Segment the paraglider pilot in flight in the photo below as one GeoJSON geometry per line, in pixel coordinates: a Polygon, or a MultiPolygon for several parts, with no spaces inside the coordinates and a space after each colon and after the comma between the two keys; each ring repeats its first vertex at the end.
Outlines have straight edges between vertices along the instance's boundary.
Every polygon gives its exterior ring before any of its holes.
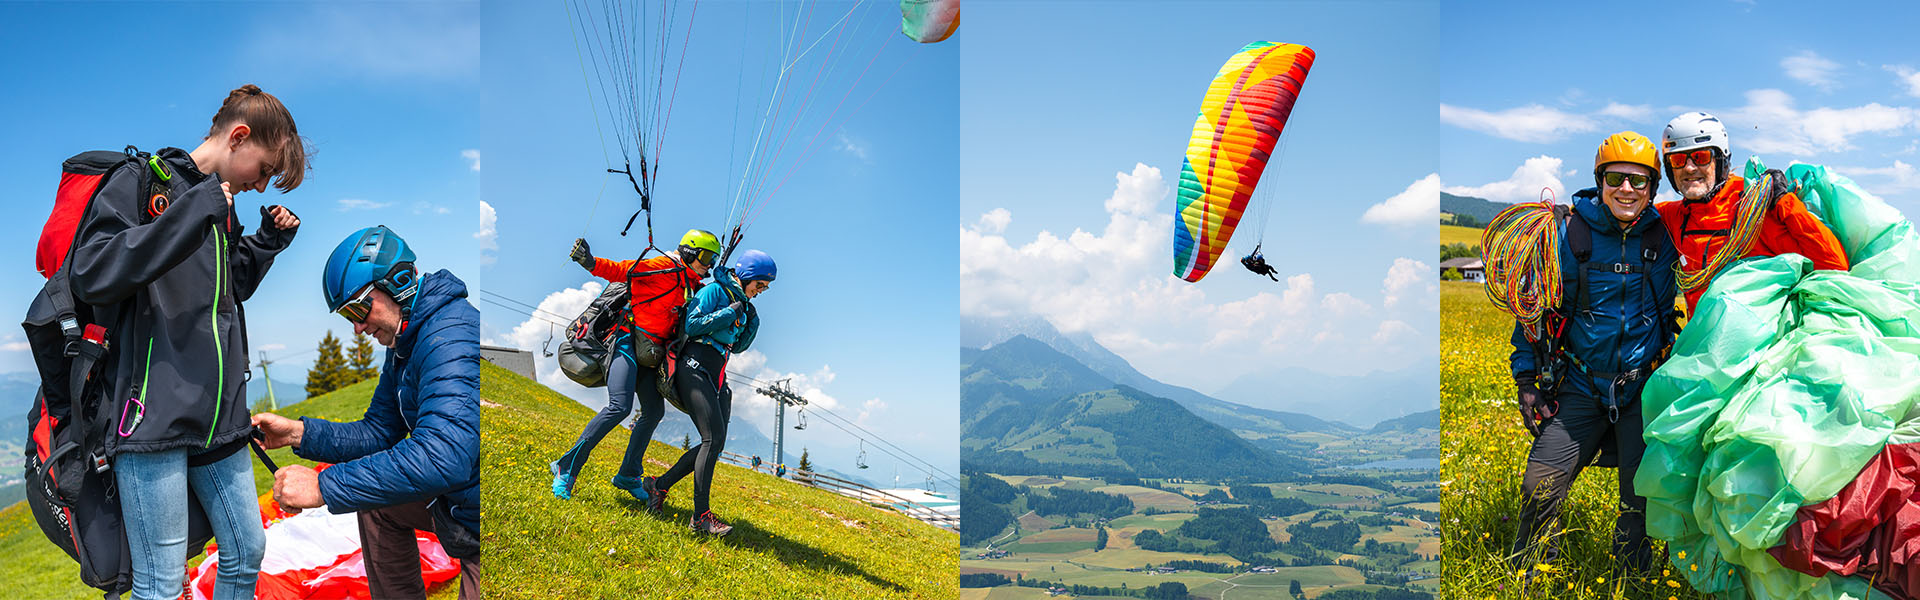
{"type": "Polygon", "coordinates": [[[1257,275],[1263,275],[1267,276],[1274,281],[1278,283],[1277,273],[1276,269],[1268,264],[1257,245],[1253,252],[1249,255],[1240,259],[1243,266],[1257,275]]]}

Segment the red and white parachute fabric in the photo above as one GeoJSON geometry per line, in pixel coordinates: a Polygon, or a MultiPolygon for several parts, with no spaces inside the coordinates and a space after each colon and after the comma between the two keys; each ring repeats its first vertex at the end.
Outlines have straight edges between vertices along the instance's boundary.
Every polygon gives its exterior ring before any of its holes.
{"type": "MultiPolygon", "coordinates": [[[[256,587],[256,600],[371,600],[362,555],[356,514],[330,514],[325,507],[306,510],[295,516],[281,511],[268,493],[259,498],[266,539],[265,552],[256,587]]],[[[459,564],[442,550],[435,534],[420,531],[416,539],[420,552],[422,577],[428,587],[453,579],[459,572],[459,564]]],[[[188,572],[193,596],[199,598],[211,598],[218,568],[219,552],[210,545],[207,559],[188,572]]]]}

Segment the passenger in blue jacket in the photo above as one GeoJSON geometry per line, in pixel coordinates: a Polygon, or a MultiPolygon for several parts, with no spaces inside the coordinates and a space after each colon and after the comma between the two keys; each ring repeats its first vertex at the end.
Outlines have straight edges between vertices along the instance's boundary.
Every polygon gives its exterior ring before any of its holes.
{"type": "Polygon", "coordinates": [[[1613,553],[1618,567],[1642,574],[1653,564],[1645,520],[1645,499],[1634,492],[1633,479],[1644,451],[1640,397],[1644,383],[1675,340],[1676,256],[1658,212],[1649,206],[1659,181],[1659,151],[1650,139],[1631,131],[1610,136],[1597,151],[1594,169],[1596,187],[1575,193],[1573,210],[1562,233],[1559,260],[1564,293],[1557,315],[1565,325],[1549,324],[1553,339],[1536,344],[1516,324],[1510,360],[1524,425],[1535,434],[1522,482],[1523,508],[1512,555],[1517,567],[1528,569],[1558,558],[1559,510],[1580,470],[1600,455],[1600,466],[1617,466],[1621,504],[1613,535],[1613,553]]]}
{"type": "Polygon", "coordinates": [[[334,465],[320,474],[303,466],[287,466],[277,471],[273,497],[284,507],[294,510],[326,506],[335,513],[357,511],[370,589],[375,598],[425,598],[414,529],[435,532],[448,555],[461,561],[460,599],[479,599],[479,315],[466,298],[466,285],[446,270],[420,276],[414,265],[415,255],[395,232],[379,225],[356,232],[339,245],[328,260],[322,283],[329,308],[354,323],[356,333],[369,334],[388,349],[377,386],[362,420],[343,424],[311,417],[294,420],[267,413],[253,417],[267,447],[293,446],[297,456],[334,465]]]}
{"type": "Polygon", "coordinates": [[[688,474],[695,476],[694,513],[689,525],[697,532],[723,536],[733,528],[717,519],[709,509],[709,492],[715,462],[724,448],[731,409],[731,396],[724,377],[728,355],[745,351],[756,337],[759,321],[751,300],[767,290],[777,275],[774,260],[759,250],[746,250],[730,269],[716,269],[712,282],[700,289],[689,307],[683,329],[687,342],[675,362],[672,378],[679,408],[688,413],[701,437],[700,445],[683,453],[679,460],[658,478],[643,478],[642,483],[649,495],[648,509],[657,513],[664,504],[666,492],[688,474]]]}

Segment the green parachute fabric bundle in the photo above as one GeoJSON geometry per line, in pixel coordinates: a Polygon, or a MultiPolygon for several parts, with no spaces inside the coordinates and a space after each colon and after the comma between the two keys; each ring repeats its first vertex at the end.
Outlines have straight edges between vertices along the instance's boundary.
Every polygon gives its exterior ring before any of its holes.
{"type": "MultiPolygon", "coordinates": [[[[1672,561],[1697,590],[1734,598],[1866,598],[1871,588],[1867,579],[1833,574],[1818,578],[1785,568],[1766,551],[1779,543],[1799,508],[1833,498],[1886,444],[1920,441],[1920,413],[1909,417],[1920,393],[1920,307],[1920,238],[1899,211],[1824,167],[1795,164],[1786,173],[1800,184],[1802,201],[1838,236],[1854,268],[1847,272],[1813,270],[1809,260],[1796,254],[1747,259],[1730,267],[1713,281],[1667,361],[1648,381],[1642,398],[1647,450],[1635,481],[1636,491],[1648,498],[1648,530],[1667,542],[1672,561]]],[[[1752,182],[1764,168],[1754,159],[1745,169],[1752,182]]]]}

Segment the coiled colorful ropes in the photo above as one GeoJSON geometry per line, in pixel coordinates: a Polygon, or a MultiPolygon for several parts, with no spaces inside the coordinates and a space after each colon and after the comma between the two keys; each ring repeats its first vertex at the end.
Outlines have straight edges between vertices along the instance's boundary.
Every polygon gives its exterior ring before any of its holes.
{"type": "Polygon", "coordinates": [[[1747,255],[1759,233],[1762,223],[1777,198],[1771,191],[1774,186],[1776,175],[1770,172],[1748,182],[1739,199],[1729,238],[1698,270],[1687,269],[1684,261],[1676,263],[1679,284],[1686,293],[1706,286],[1722,269],[1747,255]]]}
{"type": "Polygon", "coordinates": [[[1562,284],[1559,249],[1561,237],[1560,220],[1553,206],[1552,196],[1547,195],[1538,203],[1517,204],[1500,212],[1486,226],[1481,237],[1482,259],[1485,264],[1486,280],[1484,289],[1490,301],[1499,309],[1513,315],[1523,326],[1530,339],[1539,339],[1543,318],[1559,306],[1562,296],[1562,284]]]}

